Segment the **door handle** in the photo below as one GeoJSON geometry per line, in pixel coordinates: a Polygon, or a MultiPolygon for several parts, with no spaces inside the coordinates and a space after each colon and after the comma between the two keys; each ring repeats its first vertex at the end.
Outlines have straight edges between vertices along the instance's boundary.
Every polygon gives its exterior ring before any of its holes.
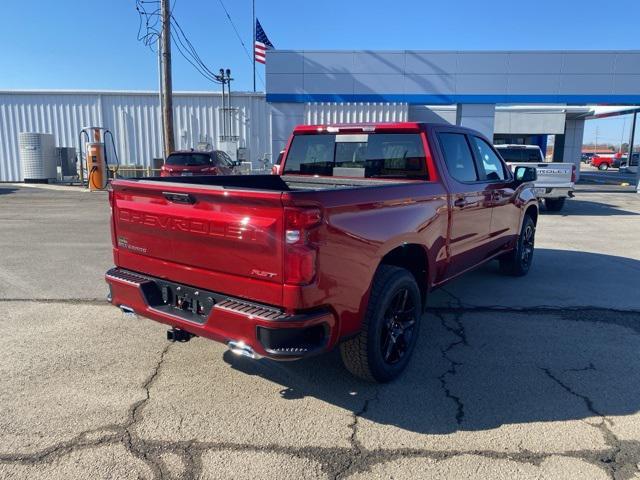
{"type": "Polygon", "coordinates": [[[468,205],[468,203],[464,197],[460,197],[454,201],[454,206],[460,208],[462,208],[468,205]]]}

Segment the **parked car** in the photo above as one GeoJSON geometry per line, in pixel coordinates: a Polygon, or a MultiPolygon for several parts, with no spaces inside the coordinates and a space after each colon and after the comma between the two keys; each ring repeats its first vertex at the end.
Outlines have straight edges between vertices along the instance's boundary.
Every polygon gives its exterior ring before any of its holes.
{"type": "Polygon", "coordinates": [[[424,306],[430,291],[469,270],[497,258],[505,274],[526,275],[532,264],[538,207],[530,182],[536,180],[535,168],[518,166],[513,174],[486,138],[473,130],[452,126],[406,122],[385,124],[300,126],[295,129],[281,163],[282,175],[154,178],[114,180],[109,198],[112,210],[112,235],[115,267],[106,273],[111,302],[122,309],[170,325],[169,339],[186,341],[195,335],[223,342],[237,355],[290,361],[339,347],[345,365],[354,375],[381,383],[397,377],[405,368],[415,348],[424,306]]]}
{"type": "Polygon", "coordinates": [[[550,211],[561,211],[567,197],[573,197],[576,178],[576,166],[572,163],[546,162],[539,146],[535,145],[518,145],[496,145],[496,148],[503,158],[512,168],[516,166],[526,166],[535,167],[537,171],[537,179],[534,185],[534,191],[537,197],[544,201],[546,209],[550,211]]]}
{"type": "Polygon", "coordinates": [[[621,172],[637,173],[640,157],[640,152],[634,152],[631,157],[631,161],[629,163],[628,158],[622,160],[619,168],[621,172]]]}
{"type": "Polygon", "coordinates": [[[612,167],[614,159],[613,156],[605,156],[595,155],[592,159],[590,164],[595,167],[602,171],[605,171],[612,167]]]}
{"type": "Polygon", "coordinates": [[[592,159],[595,154],[590,152],[586,153],[583,152],[581,155],[581,162],[588,164],[590,164],[590,163],[592,159]]]}
{"type": "Polygon", "coordinates": [[[161,168],[160,175],[164,177],[179,176],[208,175],[231,175],[240,173],[238,169],[239,162],[234,162],[226,152],[220,150],[206,151],[191,151],[178,151],[170,154],[161,168]]]}

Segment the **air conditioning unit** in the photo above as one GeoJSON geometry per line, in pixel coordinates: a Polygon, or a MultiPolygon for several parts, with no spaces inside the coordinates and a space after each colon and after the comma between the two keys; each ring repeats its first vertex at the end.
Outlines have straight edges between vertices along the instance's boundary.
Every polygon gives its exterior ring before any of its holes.
{"type": "Polygon", "coordinates": [[[54,137],[52,134],[27,132],[19,132],[19,151],[22,170],[22,178],[25,182],[42,183],[48,183],[49,180],[55,180],[57,175],[57,162],[54,137]]]}

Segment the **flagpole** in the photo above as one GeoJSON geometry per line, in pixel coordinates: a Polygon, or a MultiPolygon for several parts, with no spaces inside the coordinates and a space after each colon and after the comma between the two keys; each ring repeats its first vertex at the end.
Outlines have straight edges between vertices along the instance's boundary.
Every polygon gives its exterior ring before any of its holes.
{"type": "Polygon", "coordinates": [[[256,91],[256,67],[255,52],[256,32],[256,28],[255,5],[255,0],[252,0],[252,4],[253,30],[253,42],[252,40],[253,48],[253,88],[254,94],[256,91]]]}

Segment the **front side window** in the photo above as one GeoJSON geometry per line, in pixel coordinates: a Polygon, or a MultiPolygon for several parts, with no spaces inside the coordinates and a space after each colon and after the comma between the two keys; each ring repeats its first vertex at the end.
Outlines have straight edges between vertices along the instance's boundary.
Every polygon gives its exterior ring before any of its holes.
{"type": "Polygon", "coordinates": [[[464,134],[456,133],[441,133],[437,135],[442,148],[446,165],[451,176],[455,179],[462,182],[474,182],[479,180],[472,154],[464,134]]]}
{"type": "Polygon", "coordinates": [[[479,137],[472,136],[471,141],[477,155],[480,160],[481,166],[484,171],[484,179],[491,181],[504,180],[506,176],[502,161],[489,145],[489,144],[479,137]]]}
{"type": "Polygon", "coordinates": [[[388,133],[377,133],[375,134],[319,134],[294,136],[285,163],[285,174],[297,174],[376,178],[400,178],[423,179],[428,178],[423,144],[420,134],[388,133]]]}

